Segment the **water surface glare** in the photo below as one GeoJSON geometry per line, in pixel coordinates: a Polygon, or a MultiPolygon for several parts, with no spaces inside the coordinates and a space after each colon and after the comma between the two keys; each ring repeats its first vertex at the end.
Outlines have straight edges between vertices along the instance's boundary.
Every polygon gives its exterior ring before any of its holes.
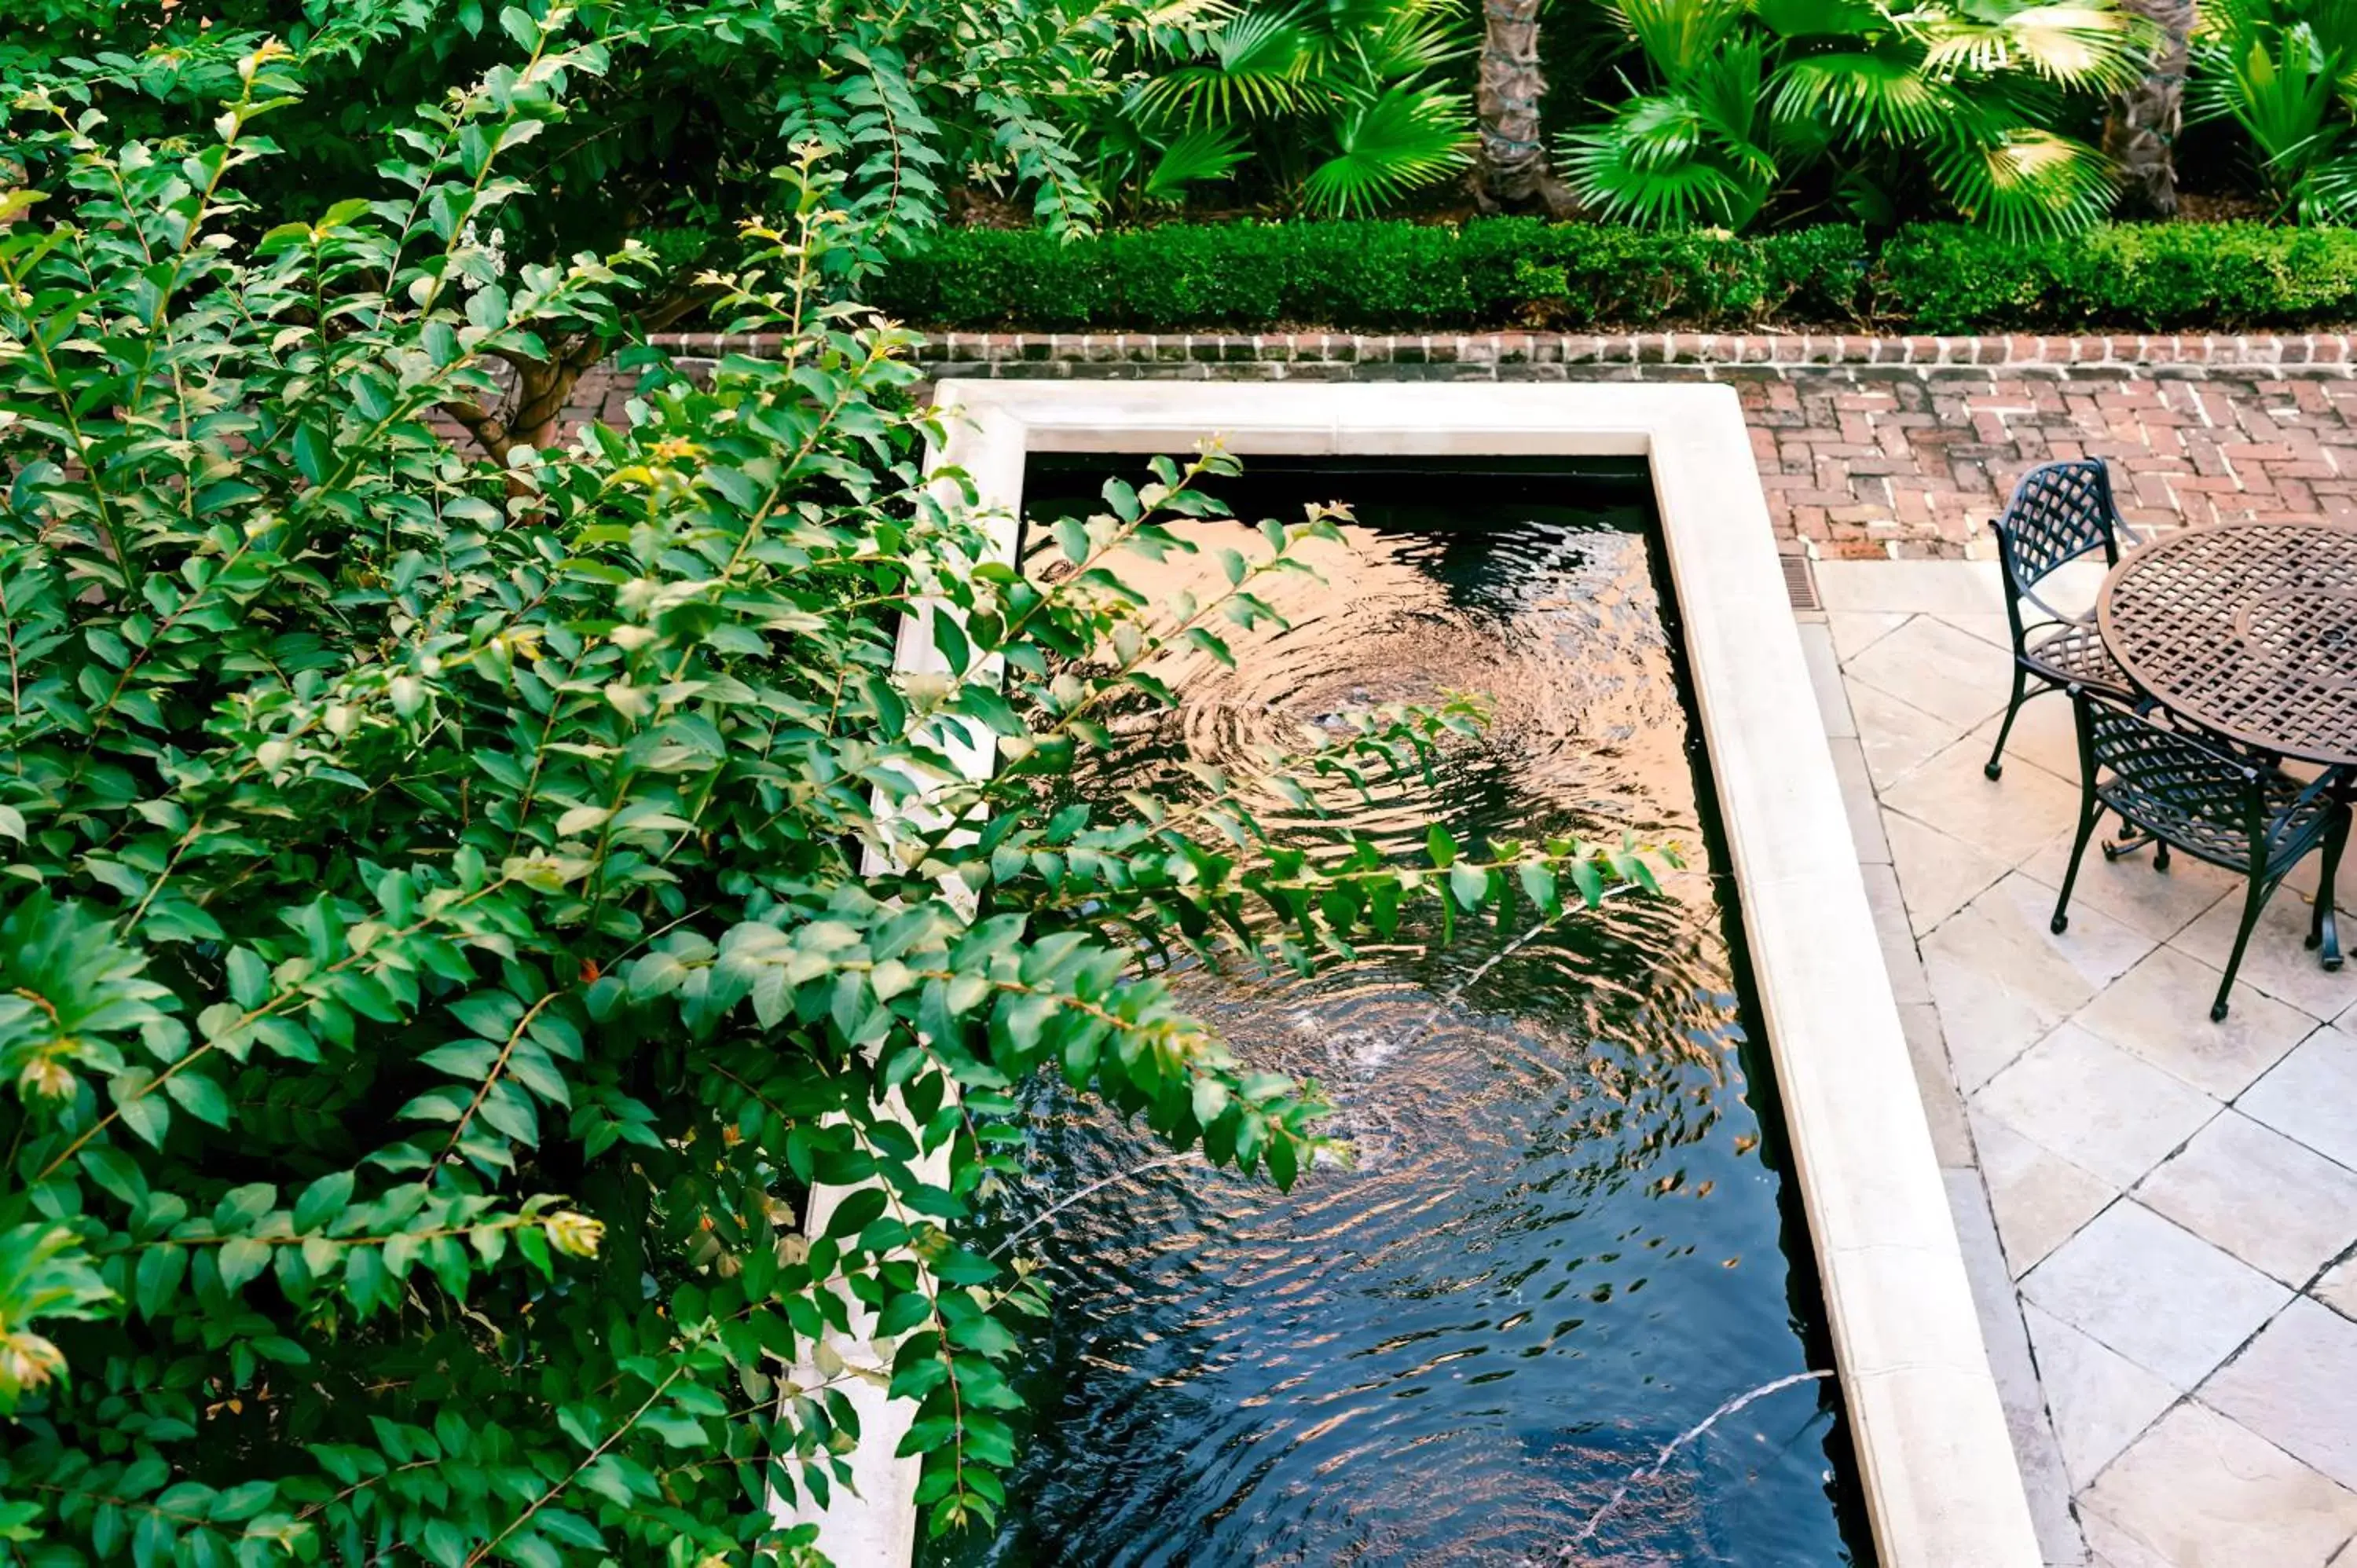
{"type": "MultiPolygon", "coordinates": [[[[1463,843],[1555,833],[1682,845],[1688,864],[1659,899],[1631,896],[1545,927],[1525,901],[1504,924],[1469,922],[1446,949],[1422,926],[1308,981],[1181,974],[1188,1000],[1254,1064],[1318,1079],[1355,1163],[1308,1171],[1290,1195],[1186,1161],[1107,1183],[1019,1239],[1047,1266],[1058,1304],[1019,1376],[1034,1412],[996,1536],[922,1549],[927,1562],[999,1564],[1703,1564],[1809,1568],[1866,1561],[1834,1381],[1803,1380],[1744,1404],[1606,1505],[1684,1432],[1749,1390],[1831,1364],[1742,973],[1738,929],[1644,503],[1552,482],[1292,473],[1255,479],[1232,496],[1242,515],[1288,515],[1302,492],[1358,502],[1349,553],[1319,547],[1324,585],[1295,578],[1276,598],[1292,628],[1233,637],[1238,671],[1199,657],[1166,669],[1184,705],[1157,723],[1135,777],[1078,780],[1081,794],[1134,786],[1182,755],[1246,772],[1256,746],[1287,745],[1351,707],[1479,692],[1495,709],[1486,735],[1447,752],[1433,783],[1319,797],[1339,823],[1408,857],[1437,818],[1463,843]]],[[[995,1203],[1004,1230],[1164,1153],[1142,1132],[1047,1088],[1025,1173],[995,1203]]],[[[1097,510],[1071,494],[1071,467],[1032,467],[1031,517],[1097,510]]],[[[1135,564],[1122,573],[1157,594],[1216,568],[1135,564]]],[[[1245,542],[1240,528],[1203,524],[1203,543],[1245,542]]],[[[1266,821],[1309,822],[1270,795],[1266,821]]]]}

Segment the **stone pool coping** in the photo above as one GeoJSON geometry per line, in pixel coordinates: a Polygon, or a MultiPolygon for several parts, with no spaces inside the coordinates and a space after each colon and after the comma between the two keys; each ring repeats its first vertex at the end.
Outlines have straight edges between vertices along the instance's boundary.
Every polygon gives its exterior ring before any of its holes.
{"type": "MultiPolygon", "coordinates": [[[[935,404],[952,416],[940,461],[966,470],[985,506],[1017,512],[1029,452],[1169,453],[1215,433],[1238,455],[1639,456],[1649,464],[1793,1158],[1816,1256],[1877,1554],[1884,1568],[2036,1568],[2041,1559],[1784,582],[1738,396],[1725,385],[1234,384],[943,380],[935,404]]],[[[861,1563],[908,1563],[914,1541],[914,1465],[904,1461],[905,1486],[861,1487],[866,1501],[830,1511],[822,1539],[862,1541],[861,1563]]],[[[927,655],[903,637],[903,659],[927,655]]]]}

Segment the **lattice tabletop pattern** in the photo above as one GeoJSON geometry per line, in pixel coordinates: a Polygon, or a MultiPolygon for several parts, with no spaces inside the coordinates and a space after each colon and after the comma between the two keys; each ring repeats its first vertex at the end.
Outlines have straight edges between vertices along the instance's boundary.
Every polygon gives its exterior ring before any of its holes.
{"type": "Polygon", "coordinates": [[[2136,683],[2165,705],[2226,736],[2285,757],[2328,764],[2357,764],[2357,526],[2315,522],[2240,522],[2194,529],[2134,551],[2106,577],[2097,602],[2103,640],[2136,683]]]}

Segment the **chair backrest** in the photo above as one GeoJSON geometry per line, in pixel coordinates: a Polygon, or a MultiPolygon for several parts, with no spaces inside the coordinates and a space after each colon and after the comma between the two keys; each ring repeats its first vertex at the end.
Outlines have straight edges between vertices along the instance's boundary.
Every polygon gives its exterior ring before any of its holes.
{"type": "Polygon", "coordinates": [[[2132,794],[2165,802],[2173,811],[2238,830],[2258,831],[2266,808],[2259,768],[2225,744],[2185,730],[2117,698],[2079,685],[2071,688],[2077,717],[2083,765],[2091,782],[2100,768],[2132,794]]]}
{"type": "Polygon", "coordinates": [[[1996,527],[2009,594],[2023,593],[2066,563],[2100,549],[2110,563],[2117,563],[2116,515],[2105,466],[2100,459],[2080,459],[2043,464],[2022,476],[1996,527]]]}

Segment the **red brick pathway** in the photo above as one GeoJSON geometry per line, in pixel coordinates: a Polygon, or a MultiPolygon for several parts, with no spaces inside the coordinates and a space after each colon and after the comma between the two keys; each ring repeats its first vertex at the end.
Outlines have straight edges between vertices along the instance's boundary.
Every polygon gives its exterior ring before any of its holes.
{"type": "Polygon", "coordinates": [[[2093,456],[2108,462],[2124,514],[2132,524],[2160,526],[2321,515],[2357,519],[2357,381],[2211,372],[2201,381],[2119,374],[2010,379],[2007,371],[1902,380],[1863,379],[1848,367],[1810,367],[1738,382],[1763,487],[1780,534],[1804,540],[1822,556],[1949,555],[1986,553],[1988,521],[2022,470],[2043,461],[2093,456]]]}
{"type": "MultiPolygon", "coordinates": [[[[1290,380],[1723,380],[1738,387],[1752,433],[1755,457],[1778,534],[1825,557],[1986,555],[1989,521],[2023,470],[2047,460],[2094,455],[2109,462],[2118,499],[2131,524],[2160,527],[2236,520],[2357,515],[2357,340],[2339,334],[2302,338],[1871,338],[1651,334],[1614,338],[1523,333],[1455,337],[950,335],[929,341],[920,358],[933,375],[1290,380]]],[[[620,423],[632,379],[601,369],[584,379],[570,414],[620,423]]],[[[658,339],[686,361],[709,360],[722,340],[686,334],[658,339]]],[[[726,349],[761,353],[764,340],[729,338],[726,349]]]]}

